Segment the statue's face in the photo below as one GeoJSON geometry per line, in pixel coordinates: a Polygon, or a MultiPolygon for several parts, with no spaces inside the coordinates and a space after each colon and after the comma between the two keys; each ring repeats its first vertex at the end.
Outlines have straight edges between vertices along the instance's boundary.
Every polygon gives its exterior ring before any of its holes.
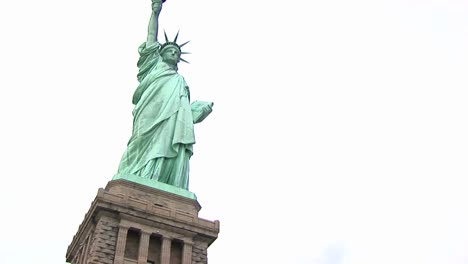
{"type": "Polygon", "coordinates": [[[163,59],[163,61],[167,63],[172,65],[176,65],[179,61],[180,55],[179,50],[175,47],[169,47],[165,49],[161,55],[163,59]]]}

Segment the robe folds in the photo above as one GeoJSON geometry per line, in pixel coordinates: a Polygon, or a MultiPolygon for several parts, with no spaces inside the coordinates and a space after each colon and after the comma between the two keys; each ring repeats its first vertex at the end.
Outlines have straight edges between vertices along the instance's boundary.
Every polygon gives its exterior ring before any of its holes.
{"type": "Polygon", "coordinates": [[[189,98],[189,89],[183,77],[177,73],[177,69],[164,63],[159,53],[159,43],[147,47],[144,42],[139,48],[140,58],[137,64],[139,68],[138,79],[140,83],[133,96],[135,107],[133,111],[133,131],[126,150],[120,163],[118,173],[122,175],[131,174],[169,184],[184,189],[188,189],[189,163],[195,141],[193,120],[189,98]]]}

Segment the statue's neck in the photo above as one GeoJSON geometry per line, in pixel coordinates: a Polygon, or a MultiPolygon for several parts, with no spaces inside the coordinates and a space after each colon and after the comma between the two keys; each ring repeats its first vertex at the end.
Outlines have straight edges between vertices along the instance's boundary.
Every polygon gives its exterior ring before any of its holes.
{"type": "Polygon", "coordinates": [[[177,71],[178,71],[178,69],[177,65],[172,64],[165,61],[163,61],[169,68],[174,70],[177,71]]]}

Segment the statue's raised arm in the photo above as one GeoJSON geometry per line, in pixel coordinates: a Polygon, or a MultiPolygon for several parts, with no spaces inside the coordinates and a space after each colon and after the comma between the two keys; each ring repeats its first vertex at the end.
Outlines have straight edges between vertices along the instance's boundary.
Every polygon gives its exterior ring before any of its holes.
{"type": "Polygon", "coordinates": [[[163,0],[152,0],[152,13],[148,27],[147,46],[154,44],[157,40],[158,31],[159,25],[159,20],[158,22],[160,12],[161,12],[163,0]]]}

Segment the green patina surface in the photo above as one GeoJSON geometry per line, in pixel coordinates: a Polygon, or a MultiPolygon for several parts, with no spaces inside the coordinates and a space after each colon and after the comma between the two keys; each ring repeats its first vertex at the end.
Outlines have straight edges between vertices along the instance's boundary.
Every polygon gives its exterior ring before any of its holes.
{"type": "Polygon", "coordinates": [[[130,181],[147,186],[161,190],[178,195],[185,197],[190,199],[197,200],[197,198],[195,194],[187,190],[183,189],[167,184],[157,181],[150,179],[145,178],[134,175],[129,174],[127,175],[116,174],[112,179],[113,180],[117,180],[122,179],[130,181]]]}
{"type": "Polygon", "coordinates": [[[133,95],[132,102],[135,106],[133,113],[133,131],[125,152],[122,157],[117,174],[113,179],[126,179],[149,186],[194,199],[194,194],[188,191],[189,181],[189,160],[193,153],[193,143],[195,145],[194,124],[202,121],[212,112],[213,102],[196,101],[190,104],[190,93],[189,88],[183,77],[178,72],[177,64],[183,60],[180,55],[184,54],[181,49],[187,42],[183,44],[177,44],[178,33],[172,42],[165,36],[165,44],[160,44],[157,39],[159,24],[158,19],[163,5],[161,0],[152,0],[151,8],[152,12],[148,28],[148,38],[138,49],[140,56],[137,65],[139,69],[137,77],[139,84],[133,95]]]}

